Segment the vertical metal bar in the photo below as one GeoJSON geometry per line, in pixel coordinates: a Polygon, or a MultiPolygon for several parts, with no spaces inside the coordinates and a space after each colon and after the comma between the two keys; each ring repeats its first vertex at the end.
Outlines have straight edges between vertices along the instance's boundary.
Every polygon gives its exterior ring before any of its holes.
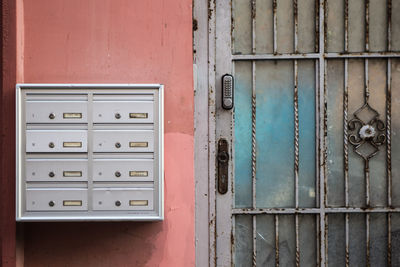
{"type": "MultiPolygon", "coordinates": [[[[298,62],[296,59],[294,62],[294,76],[295,74],[294,81],[294,110],[295,132],[295,138],[294,142],[295,148],[295,162],[294,166],[295,176],[295,205],[297,209],[299,206],[299,192],[298,188],[299,184],[299,179],[298,175],[299,171],[299,126],[298,103],[298,62]]],[[[299,227],[298,216],[296,213],[295,218],[295,227],[296,249],[296,266],[298,267],[300,263],[299,239],[299,227]]],[[[295,9],[297,9],[297,1],[295,1],[295,5],[296,5],[295,9]]],[[[296,36],[297,39],[297,33],[296,36]]],[[[296,24],[297,26],[297,21],[296,24]]]]}
{"type": "Polygon", "coordinates": [[[251,4],[252,24],[252,53],[255,54],[256,50],[256,0],[251,0],[251,4]]]}
{"type": "MultiPolygon", "coordinates": [[[[364,174],[365,178],[365,183],[366,189],[365,187],[366,193],[366,206],[369,207],[370,205],[370,175],[369,164],[369,160],[367,157],[365,160],[364,174]]],[[[364,96],[365,100],[365,104],[367,104],[369,99],[370,94],[369,89],[369,70],[368,68],[369,64],[368,59],[365,59],[365,68],[364,72],[365,80],[365,94],[364,96]]]]}
{"type": "Polygon", "coordinates": [[[256,69],[256,62],[252,60],[252,204],[253,208],[256,208],[256,73],[255,75],[256,69]]]}
{"type": "Polygon", "coordinates": [[[298,53],[298,0],[293,0],[294,16],[294,47],[295,53],[298,53]]]}
{"type": "Polygon", "coordinates": [[[326,61],[324,57],[325,51],[325,42],[326,38],[325,25],[325,8],[326,0],[319,0],[319,12],[320,16],[319,21],[319,87],[319,104],[318,108],[320,117],[319,120],[320,124],[319,148],[320,149],[319,156],[319,176],[320,182],[319,186],[320,200],[320,247],[321,245],[320,254],[320,267],[326,267],[327,252],[326,249],[327,248],[326,239],[326,222],[327,224],[325,213],[325,203],[326,194],[325,196],[326,176],[326,153],[325,149],[326,137],[326,110],[327,106],[326,99],[326,69],[325,67],[326,61]]]}
{"type": "Polygon", "coordinates": [[[350,0],[345,0],[344,3],[345,4],[344,11],[344,42],[345,40],[344,48],[345,52],[348,52],[348,1],[350,0]]]}
{"type": "MultiPolygon", "coordinates": [[[[256,79],[256,62],[252,60],[252,204],[253,208],[256,208],[256,79]]],[[[253,222],[253,228],[252,235],[253,233],[252,259],[252,263],[253,267],[255,267],[257,263],[257,228],[256,217],[254,214],[252,218],[253,222]]],[[[252,4],[251,8],[252,12],[252,53],[255,54],[256,52],[256,0],[252,0],[252,4]]]]}
{"type": "Polygon", "coordinates": [[[344,145],[343,150],[344,148],[344,168],[345,190],[345,206],[349,208],[349,187],[348,166],[348,113],[348,59],[345,59],[344,70],[344,88],[343,109],[343,125],[344,133],[343,137],[344,141],[343,143],[344,145]]]}
{"type": "Polygon", "coordinates": [[[273,53],[276,54],[277,54],[277,0],[273,0],[273,53]]]}
{"type": "MultiPolygon", "coordinates": [[[[391,156],[391,60],[390,57],[387,61],[387,81],[386,104],[386,131],[387,153],[386,157],[387,165],[387,185],[388,197],[387,201],[388,203],[388,207],[392,207],[392,189],[391,156]]],[[[391,234],[391,213],[388,213],[388,253],[388,266],[392,266],[391,262],[392,257],[391,234]]],[[[390,49],[390,45],[388,43],[388,49],[390,49]]],[[[388,41],[389,43],[390,37],[388,41]]]]}
{"type": "MultiPolygon", "coordinates": [[[[343,121],[344,137],[343,135],[344,141],[344,168],[345,190],[345,206],[349,208],[349,188],[348,165],[348,59],[345,59],[344,70],[344,88],[343,111],[343,121]]],[[[345,253],[345,257],[346,267],[350,266],[349,265],[349,215],[348,212],[345,216],[345,240],[346,244],[345,253]]],[[[345,49],[347,52],[347,39],[346,41],[345,49]]],[[[348,0],[346,0],[346,10],[347,8],[348,0]]],[[[346,31],[347,33],[347,28],[346,31]]]]}
{"type": "Polygon", "coordinates": [[[316,239],[317,245],[317,252],[316,257],[317,255],[317,262],[316,266],[319,267],[321,266],[320,259],[321,252],[320,237],[321,230],[320,227],[320,220],[321,220],[319,216],[317,215],[315,216],[316,224],[316,233],[317,241],[316,239]]]}
{"type": "Polygon", "coordinates": [[[365,0],[365,51],[368,52],[369,50],[369,0],[365,0]]]}
{"type": "Polygon", "coordinates": [[[387,153],[386,157],[387,165],[387,169],[388,199],[387,198],[388,206],[391,207],[392,205],[392,175],[391,168],[392,170],[391,159],[391,59],[387,59],[387,82],[386,103],[386,131],[387,153]]]}
{"type": "Polygon", "coordinates": [[[252,248],[253,252],[252,255],[252,266],[255,267],[257,264],[257,228],[256,215],[252,215],[253,230],[252,233],[253,236],[252,241],[253,239],[252,248]]]}
{"type": "Polygon", "coordinates": [[[346,244],[345,253],[345,266],[348,267],[349,265],[349,215],[347,212],[345,215],[345,240],[346,244]]]}
{"type": "Polygon", "coordinates": [[[368,213],[366,213],[366,251],[366,261],[367,267],[370,267],[370,214],[368,213]]]}
{"type": "Polygon", "coordinates": [[[388,225],[388,239],[387,248],[388,256],[387,260],[388,264],[388,267],[391,267],[392,265],[392,248],[391,231],[391,217],[392,213],[389,212],[387,215],[388,225]]]}
{"type": "Polygon", "coordinates": [[[315,0],[315,48],[314,52],[319,52],[319,36],[320,32],[319,23],[320,16],[319,7],[319,0],[315,0]]]}
{"type": "Polygon", "coordinates": [[[295,237],[296,253],[295,257],[296,263],[296,267],[299,267],[300,265],[300,255],[299,232],[299,216],[297,213],[295,216],[295,237]]]}
{"type": "Polygon", "coordinates": [[[294,62],[294,117],[294,125],[295,130],[294,137],[294,163],[295,185],[295,207],[298,208],[299,206],[299,189],[298,191],[299,183],[299,123],[298,102],[298,62],[296,59],[294,62]]]}
{"type": "Polygon", "coordinates": [[[392,8],[392,0],[387,0],[387,34],[387,48],[388,52],[391,51],[391,26],[392,8]]]}
{"type": "MultiPolygon", "coordinates": [[[[232,215],[232,226],[231,233],[232,237],[231,237],[232,242],[231,251],[231,259],[232,267],[236,266],[235,265],[235,261],[236,245],[236,216],[234,215],[232,215]]],[[[207,267],[216,266],[216,264],[214,265],[210,265],[207,267]]]]}
{"type": "Polygon", "coordinates": [[[276,215],[274,216],[275,222],[275,266],[278,267],[279,267],[279,219],[278,215],[276,215]]]}

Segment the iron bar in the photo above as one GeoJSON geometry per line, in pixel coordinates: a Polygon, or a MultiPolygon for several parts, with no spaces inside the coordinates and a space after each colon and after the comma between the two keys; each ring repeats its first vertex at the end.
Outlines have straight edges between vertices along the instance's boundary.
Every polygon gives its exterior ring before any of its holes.
{"type": "Polygon", "coordinates": [[[296,251],[295,255],[296,267],[299,267],[300,265],[300,250],[299,233],[299,216],[297,213],[295,216],[295,247],[296,251]]]}
{"type": "Polygon", "coordinates": [[[386,103],[386,140],[387,148],[386,152],[387,152],[386,156],[387,168],[387,180],[388,200],[387,198],[388,206],[391,207],[392,205],[392,175],[391,168],[392,170],[391,151],[391,61],[392,60],[388,59],[387,64],[387,80],[386,103]]]}
{"type": "MultiPolygon", "coordinates": [[[[252,60],[252,204],[253,208],[256,208],[256,79],[256,62],[252,60]]],[[[253,215],[252,218],[253,227],[252,236],[252,266],[255,267],[257,264],[257,228],[256,215],[253,215]]],[[[256,52],[256,0],[252,0],[252,53],[255,54],[256,52]]]]}
{"type": "Polygon", "coordinates": [[[392,28],[391,26],[392,8],[392,0],[387,0],[387,50],[388,52],[391,51],[391,32],[392,28]]]}
{"type": "Polygon", "coordinates": [[[318,208],[301,208],[295,209],[297,208],[259,208],[255,209],[249,208],[235,208],[231,210],[234,215],[239,215],[244,214],[242,215],[267,214],[318,214],[322,212],[331,214],[332,213],[361,213],[365,214],[370,213],[400,213],[400,207],[398,208],[377,207],[373,208],[362,208],[348,207],[350,208],[343,207],[339,207],[335,208],[331,207],[325,207],[324,209],[318,208]]]}
{"type": "MultiPolygon", "coordinates": [[[[295,184],[295,207],[298,208],[299,206],[299,124],[298,101],[298,62],[296,59],[294,62],[294,123],[295,128],[294,147],[295,145],[294,152],[294,162],[295,184]]],[[[295,229],[296,235],[295,233],[296,243],[296,266],[299,267],[300,262],[299,239],[299,229],[298,214],[295,217],[295,229]]],[[[297,7],[297,1],[295,1],[296,9],[297,7]]],[[[297,39],[297,34],[296,37],[297,39]]]]}
{"type": "Polygon", "coordinates": [[[365,0],[365,51],[368,52],[369,50],[369,0],[365,0]]]}
{"type": "MultiPolygon", "coordinates": [[[[365,162],[364,173],[365,179],[365,183],[366,189],[365,187],[366,193],[366,206],[369,207],[370,205],[370,175],[369,164],[369,160],[368,158],[364,158],[365,162]]],[[[369,68],[368,59],[365,59],[365,67],[364,71],[365,83],[365,93],[364,97],[365,103],[366,105],[368,103],[370,94],[369,89],[369,73],[368,66],[369,68]]]]}
{"type": "Polygon", "coordinates": [[[318,85],[319,103],[318,108],[320,116],[318,121],[320,126],[318,140],[319,138],[319,147],[320,149],[318,163],[319,161],[319,193],[320,197],[319,212],[320,217],[319,230],[321,251],[319,260],[321,267],[325,267],[327,259],[326,228],[327,219],[325,214],[326,196],[325,194],[326,190],[326,146],[325,148],[327,134],[326,123],[327,117],[326,110],[327,106],[326,99],[326,61],[324,57],[325,51],[325,16],[326,18],[325,0],[319,0],[319,50],[318,58],[319,66],[319,87],[318,85]]]}
{"type": "Polygon", "coordinates": [[[350,0],[345,0],[344,3],[345,7],[344,5],[344,51],[347,52],[348,52],[348,44],[349,46],[348,37],[349,36],[348,33],[348,1],[350,0]]]}
{"type": "Polygon", "coordinates": [[[366,215],[366,263],[367,267],[370,267],[370,215],[368,212],[366,215]]]}
{"type": "Polygon", "coordinates": [[[344,140],[343,144],[344,156],[344,169],[345,191],[345,206],[349,208],[349,181],[348,168],[349,170],[348,161],[348,59],[345,59],[344,66],[344,88],[343,109],[343,126],[344,134],[343,136],[344,140]]]}
{"type": "Polygon", "coordinates": [[[279,267],[279,219],[278,215],[276,215],[274,216],[275,222],[275,266],[278,267],[279,267]]]}
{"type": "Polygon", "coordinates": [[[293,0],[294,18],[294,49],[295,53],[298,53],[298,0],[293,0]]]}
{"type": "Polygon", "coordinates": [[[346,267],[350,266],[349,265],[349,213],[346,213],[345,216],[345,245],[346,243],[345,250],[345,263],[346,267]]]}
{"type": "Polygon", "coordinates": [[[391,267],[392,265],[392,247],[391,226],[391,213],[389,213],[387,214],[388,226],[388,236],[387,250],[388,254],[387,257],[388,266],[391,267]]]}
{"type": "Polygon", "coordinates": [[[256,215],[253,215],[252,218],[253,227],[252,234],[253,235],[252,238],[253,243],[252,244],[252,263],[253,267],[255,267],[257,264],[257,228],[256,215]]]}
{"type": "Polygon", "coordinates": [[[276,54],[277,54],[277,0],[273,0],[273,53],[276,54]]]}
{"type": "MultiPolygon", "coordinates": [[[[235,61],[246,60],[268,60],[289,59],[293,60],[296,59],[319,59],[321,55],[318,53],[301,54],[303,53],[296,54],[292,53],[283,53],[281,54],[238,54],[232,55],[231,59],[235,61]]],[[[374,53],[354,53],[350,54],[329,52],[331,53],[326,53],[322,55],[322,58],[333,59],[344,58],[342,59],[349,58],[400,58],[400,53],[396,52],[392,52],[390,53],[386,52],[374,53]]]]}
{"type": "Polygon", "coordinates": [[[256,70],[256,65],[255,61],[252,61],[252,159],[251,163],[252,165],[252,204],[253,208],[256,208],[256,78],[255,74],[256,70]]]}
{"type": "Polygon", "coordinates": [[[294,159],[295,191],[295,207],[298,208],[299,206],[299,188],[298,190],[299,184],[299,123],[298,102],[298,62],[296,59],[294,62],[294,117],[294,127],[295,131],[294,136],[294,159]]]}

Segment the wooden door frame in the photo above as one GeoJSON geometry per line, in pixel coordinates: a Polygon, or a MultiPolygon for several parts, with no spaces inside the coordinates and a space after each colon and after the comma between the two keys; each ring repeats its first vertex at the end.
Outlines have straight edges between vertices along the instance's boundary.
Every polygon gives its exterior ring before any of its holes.
{"type": "Polygon", "coordinates": [[[195,0],[193,3],[193,44],[195,112],[194,113],[195,131],[194,135],[195,141],[195,201],[195,229],[196,251],[196,266],[215,266],[216,262],[216,254],[215,231],[216,224],[215,213],[216,208],[215,203],[216,192],[215,177],[215,124],[216,120],[215,115],[215,76],[215,18],[216,0],[195,0]]]}

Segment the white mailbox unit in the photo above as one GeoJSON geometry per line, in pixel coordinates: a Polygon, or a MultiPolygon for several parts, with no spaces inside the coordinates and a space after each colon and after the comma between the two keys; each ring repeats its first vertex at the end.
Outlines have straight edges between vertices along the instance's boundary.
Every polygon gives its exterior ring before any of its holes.
{"type": "Polygon", "coordinates": [[[136,220],[163,220],[163,86],[158,84],[17,84],[17,102],[16,133],[17,143],[16,220],[21,221],[83,221],[136,220]]]}

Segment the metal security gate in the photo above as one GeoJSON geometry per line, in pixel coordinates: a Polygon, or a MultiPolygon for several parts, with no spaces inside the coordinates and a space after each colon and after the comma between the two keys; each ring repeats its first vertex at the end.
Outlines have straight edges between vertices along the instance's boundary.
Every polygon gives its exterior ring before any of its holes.
{"type": "Polygon", "coordinates": [[[208,5],[209,39],[209,139],[216,147],[210,149],[210,265],[229,266],[400,266],[400,52],[400,0],[209,0],[208,5]],[[235,78],[234,109],[225,111],[221,106],[221,77],[228,73],[235,78]],[[226,162],[226,157],[218,158],[222,139],[227,140],[229,156],[229,176],[219,175],[220,162],[226,162]],[[223,189],[227,177],[228,190],[223,189]]]}

